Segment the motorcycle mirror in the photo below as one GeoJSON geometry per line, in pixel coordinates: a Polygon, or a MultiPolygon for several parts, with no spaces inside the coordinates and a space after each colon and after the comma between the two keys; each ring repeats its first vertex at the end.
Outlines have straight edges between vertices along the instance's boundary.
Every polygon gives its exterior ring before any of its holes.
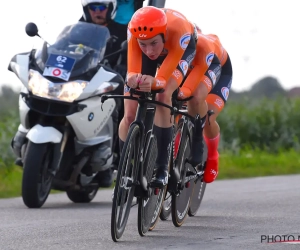
{"type": "Polygon", "coordinates": [[[26,34],[31,37],[38,36],[39,36],[38,33],[38,29],[36,24],[31,22],[27,24],[25,28],[26,34]]]}

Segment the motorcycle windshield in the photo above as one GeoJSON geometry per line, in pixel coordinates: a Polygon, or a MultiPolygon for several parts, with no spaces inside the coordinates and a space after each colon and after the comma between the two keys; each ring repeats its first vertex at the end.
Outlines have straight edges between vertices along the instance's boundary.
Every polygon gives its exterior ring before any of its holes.
{"type": "Polygon", "coordinates": [[[71,78],[81,75],[93,68],[97,66],[98,62],[102,60],[105,52],[106,44],[110,36],[109,30],[104,26],[83,22],[78,22],[78,23],[65,27],[61,33],[58,36],[55,43],[51,45],[44,44],[41,48],[36,51],[35,57],[38,67],[43,71],[43,75],[61,79],[67,81],[71,78]]]}

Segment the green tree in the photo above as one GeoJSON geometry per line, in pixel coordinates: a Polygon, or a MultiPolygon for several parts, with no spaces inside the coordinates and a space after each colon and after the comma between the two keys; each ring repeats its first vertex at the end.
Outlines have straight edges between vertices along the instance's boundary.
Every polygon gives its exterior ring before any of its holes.
{"type": "Polygon", "coordinates": [[[286,92],[281,85],[277,79],[273,77],[269,76],[260,80],[252,86],[251,91],[250,89],[249,94],[250,96],[259,98],[262,97],[273,98],[279,96],[285,96],[286,94],[286,92]]]}

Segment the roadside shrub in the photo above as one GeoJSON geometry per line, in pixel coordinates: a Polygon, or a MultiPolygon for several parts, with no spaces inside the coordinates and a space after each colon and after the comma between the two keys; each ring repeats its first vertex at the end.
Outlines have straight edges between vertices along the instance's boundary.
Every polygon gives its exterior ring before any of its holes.
{"type": "Polygon", "coordinates": [[[229,101],[221,113],[218,118],[218,122],[221,128],[221,140],[222,142],[220,146],[221,150],[229,150],[237,152],[241,149],[257,149],[275,153],[280,151],[293,149],[298,150],[300,149],[299,139],[300,135],[300,98],[289,98],[279,97],[275,99],[268,99],[252,100],[245,98],[240,101],[229,101]]]}

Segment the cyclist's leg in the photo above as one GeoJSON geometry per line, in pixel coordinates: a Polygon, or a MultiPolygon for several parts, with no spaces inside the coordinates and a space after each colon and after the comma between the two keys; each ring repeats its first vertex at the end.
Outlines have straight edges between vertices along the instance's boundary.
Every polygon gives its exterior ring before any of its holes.
{"type": "MultiPolygon", "coordinates": [[[[123,118],[120,123],[119,128],[119,138],[120,154],[121,154],[123,146],[127,136],[128,131],[130,124],[134,121],[136,113],[138,103],[136,101],[132,100],[124,99],[124,114],[123,118]]],[[[124,88],[124,95],[129,95],[129,89],[126,85],[124,88]]]]}
{"type": "Polygon", "coordinates": [[[207,184],[213,181],[217,178],[218,172],[218,162],[219,156],[218,151],[218,147],[220,135],[220,128],[216,120],[216,119],[223,108],[227,100],[231,86],[232,80],[232,69],[231,62],[229,56],[226,62],[222,68],[222,72],[219,80],[216,85],[213,89],[209,94],[206,100],[208,104],[208,110],[214,110],[214,114],[209,117],[209,121],[206,122],[204,129],[204,138],[206,142],[208,149],[208,157],[205,171],[204,176],[204,180],[207,184]]]}
{"type": "MultiPolygon", "coordinates": [[[[168,164],[171,150],[170,149],[171,144],[173,136],[173,117],[170,116],[170,110],[166,108],[161,106],[157,106],[154,122],[154,133],[157,139],[158,154],[157,157],[156,164],[158,168],[156,176],[153,181],[155,183],[158,185],[166,185],[168,182],[168,164]]],[[[194,39],[191,39],[188,46],[185,51],[177,67],[168,81],[165,88],[164,92],[157,95],[157,100],[171,106],[172,102],[171,98],[173,93],[178,87],[182,80],[185,76],[190,65],[194,58],[196,50],[196,44],[194,39]]]]}
{"type": "MultiPolygon", "coordinates": [[[[157,184],[157,186],[165,186],[168,182],[168,166],[172,140],[173,136],[173,118],[170,114],[170,110],[161,106],[157,105],[156,107],[156,111],[154,120],[153,133],[157,139],[157,156],[156,160],[157,172],[155,177],[153,180],[153,184],[157,184]]],[[[171,101],[171,97],[174,91],[178,88],[178,84],[175,80],[171,78],[167,83],[165,89],[163,93],[157,94],[157,101],[162,102],[168,105],[172,105],[171,101]]]]}
{"type": "Polygon", "coordinates": [[[220,76],[221,74],[221,66],[218,59],[216,62],[212,63],[207,70],[199,82],[194,80],[198,78],[200,66],[196,65],[186,80],[187,82],[184,86],[192,83],[198,85],[195,89],[192,94],[193,98],[188,102],[188,108],[189,114],[195,116],[199,113],[200,119],[196,121],[195,127],[193,135],[192,145],[191,149],[190,162],[193,166],[197,166],[202,162],[203,156],[203,128],[205,125],[208,108],[206,101],[207,96],[220,76]]]}

